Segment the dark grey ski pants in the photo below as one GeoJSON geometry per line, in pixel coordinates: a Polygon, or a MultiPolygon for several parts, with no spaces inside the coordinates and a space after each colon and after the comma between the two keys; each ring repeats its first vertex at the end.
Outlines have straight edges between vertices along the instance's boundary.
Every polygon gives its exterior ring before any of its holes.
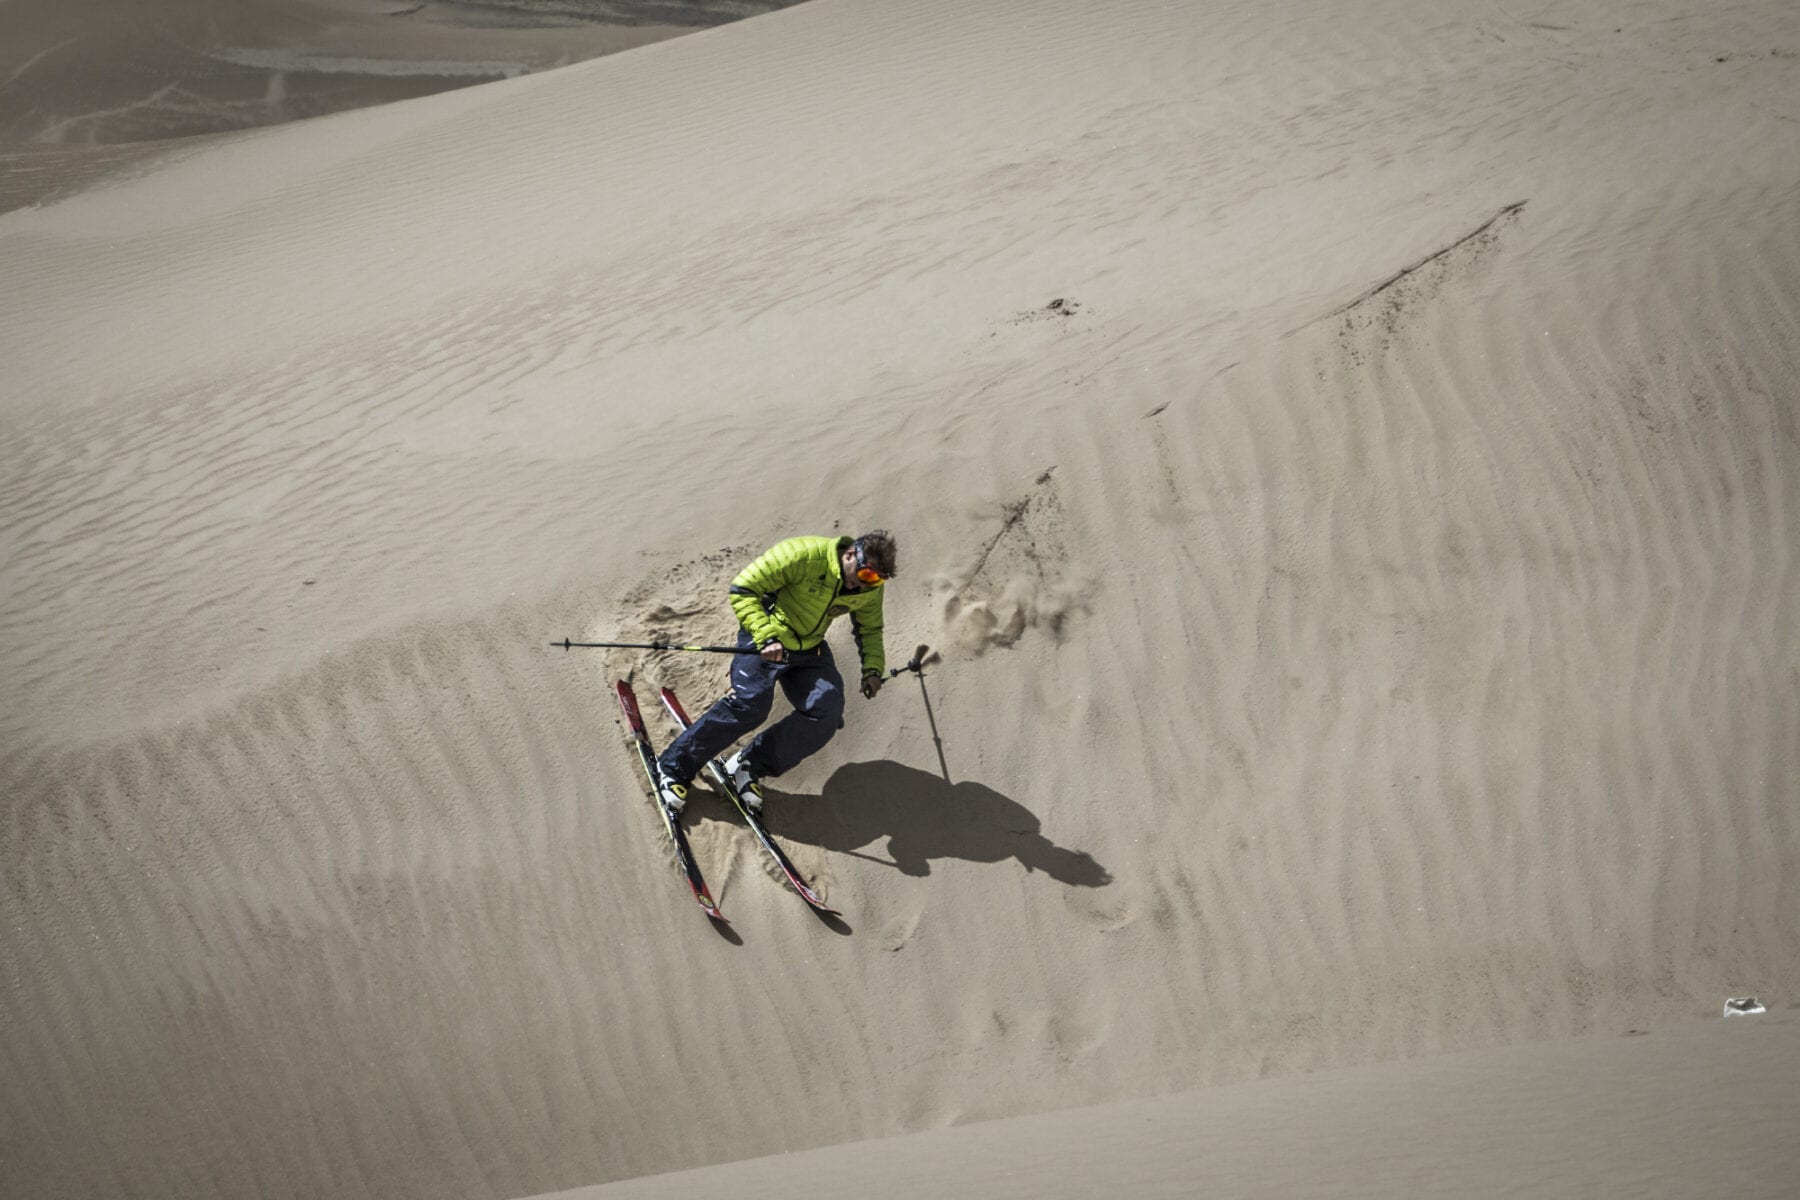
{"type": "Polygon", "coordinates": [[[665,778],[689,782],[707,762],[762,725],[771,711],[778,683],[794,710],[757,736],[749,745],[746,761],[752,774],[762,779],[781,775],[824,746],[844,723],[845,687],[827,643],[805,652],[790,652],[782,664],[769,663],[757,654],[749,631],[740,631],[738,643],[746,652],[732,658],[731,689],[670,744],[658,761],[665,778]]]}

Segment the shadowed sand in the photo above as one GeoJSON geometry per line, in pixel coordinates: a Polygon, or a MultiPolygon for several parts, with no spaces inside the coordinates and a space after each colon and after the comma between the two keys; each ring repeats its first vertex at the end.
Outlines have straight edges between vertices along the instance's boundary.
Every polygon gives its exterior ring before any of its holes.
{"type": "MultiPolygon", "coordinates": [[[[984,1122],[1053,1113],[1063,1143],[1180,1093],[1201,1114],[1268,1085],[1298,1110],[1377,1108],[1437,1069],[1491,1073],[1495,1121],[1581,1101],[1544,1078],[1540,1044],[1582,1038],[1628,1081],[1647,1062],[1708,1082],[1707,1109],[1744,1163],[1745,1194],[1793,1165],[1759,1105],[1769,1095],[1737,1028],[1767,1019],[1769,1063],[1791,1056],[1789,1006],[1799,996],[1800,13],[1792,4],[816,2],[557,70],[223,138],[187,139],[124,175],[64,177],[60,200],[0,214],[0,1163],[29,1195],[513,1197],[962,1126],[947,1172],[980,1141],[984,1122]],[[724,938],[699,914],[624,747],[611,681],[712,699],[726,663],[705,655],[562,651],[550,642],[731,635],[724,588],[777,537],[894,530],[902,560],[887,603],[888,649],[943,648],[925,679],[851,699],[847,729],[774,788],[769,820],[844,920],[820,922],[772,874],[747,830],[704,792],[690,821],[696,853],[733,927],[724,938]],[[1771,1017],[1693,1031],[1727,996],[1760,995],[1771,1017]]],[[[1632,1150],[1698,1131],[1677,1090],[1598,1125],[1587,1174],[1528,1178],[1548,1195],[1638,1178],[1632,1150]]],[[[1228,1178],[1329,1192],[1332,1159],[1235,1159],[1228,1178]]],[[[1152,1151],[1130,1185],[1192,1160],[1152,1151]]],[[[1491,1191],[1515,1160],[1497,1152],[1478,1181],[1491,1191]]]]}
{"type": "Polygon", "coordinates": [[[0,211],[60,199],[182,148],[197,136],[244,130],[436,93],[619,52],[781,7],[792,0],[479,0],[91,0],[6,0],[0,50],[0,211]]]}

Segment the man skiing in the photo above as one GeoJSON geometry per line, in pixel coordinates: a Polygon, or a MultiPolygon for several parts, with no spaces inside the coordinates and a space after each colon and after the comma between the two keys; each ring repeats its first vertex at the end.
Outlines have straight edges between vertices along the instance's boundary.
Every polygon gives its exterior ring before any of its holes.
{"type": "Polygon", "coordinates": [[[758,780],[783,774],[823,747],[843,724],[844,684],[825,638],[831,622],[849,614],[860,654],[862,695],[873,700],[884,682],[883,584],[895,574],[897,544],[885,530],[876,530],[857,537],[794,537],[773,546],[732,580],[729,601],[741,627],[737,643],[744,651],[732,659],[731,690],[670,744],[658,759],[661,799],[676,813],[684,808],[692,778],[704,764],[767,720],[778,683],[794,709],[723,763],[748,806],[759,811],[763,802],[758,780]]]}

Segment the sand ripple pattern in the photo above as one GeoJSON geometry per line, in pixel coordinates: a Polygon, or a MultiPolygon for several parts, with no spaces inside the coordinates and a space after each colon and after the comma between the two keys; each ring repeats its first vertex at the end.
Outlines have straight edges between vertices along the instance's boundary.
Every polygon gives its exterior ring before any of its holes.
{"type": "MultiPolygon", "coordinates": [[[[1503,1038],[1521,1022],[1542,1034],[1602,1027],[1795,964],[1782,947],[1797,914],[1792,718],[1800,699],[1800,659],[1786,630],[1796,613],[1800,440],[1794,405],[1792,250],[1766,239],[1729,258],[1610,259],[1603,273],[1562,275],[1566,295],[1618,297],[1601,314],[1542,291],[1529,206],[1482,238],[1236,362],[1137,361],[1088,390],[1080,436],[1048,447],[1062,481],[1096,480],[1095,542],[1124,548],[1096,626],[1130,635],[1069,647],[1096,698],[1073,705],[1084,757],[1141,740],[1140,787],[1113,796],[1123,823],[1187,830],[1186,846],[1093,915],[1109,928],[1148,917],[1196,949],[1180,959],[1184,1052],[1241,1070],[1277,1072],[1335,1062],[1330,1046],[1361,1042],[1384,1057],[1503,1038]]],[[[1749,222],[1767,221],[1775,197],[1748,197],[1749,222]]]]}
{"type": "MultiPolygon", "coordinates": [[[[732,865],[742,831],[712,805],[694,834],[723,899],[746,930],[764,925],[771,992],[760,998],[718,973],[731,960],[708,952],[626,754],[597,669],[537,645],[543,622],[569,618],[570,605],[479,626],[450,625],[355,647],[326,666],[211,720],[99,751],[8,756],[0,783],[9,798],[0,867],[9,932],[0,959],[9,999],[5,1044],[4,1154],[39,1195],[126,1193],[278,1195],[305,1179],[308,1191],[366,1195],[523,1194],[710,1157],[708,1121],[668,1121],[672,1106],[694,1104],[721,1053],[792,1087],[824,1061],[819,1102],[840,1104],[873,1081],[871,1069],[810,1038],[778,964],[806,954],[804,911],[771,880],[742,876],[732,865]],[[58,1122],[79,1109],[87,1134],[119,1157],[62,1154],[58,1122]],[[794,1013],[786,1042],[771,1043],[765,1019],[794,1013]]],[[[775,1136],[786,1121],[749,1110],[741,1136],[775,1136]]]]}
{"type": "MultiPolygon", "coordinates": [[[[1800,179],[1783,6],[1674,12],[1632,38],[1514,18],[1498,7],[1373,0],[1355,23],[1310,7],[1219,4],[1202,26],[1182,3],[894,6],[850,1],[795,9],[610,69],[553,73],[328,126],[261,135],[214,162],[243,174],[230,202],[179,168],[122,194],[0,219],[12,290],[0,344],[32,386],[7,405],[0,463],[0,1161],[32,1196],[512,1196],[741,1157],[1288,1072],[1579,1032],[1620,1032],[1716,1009],[1723,994],[1798,995],[1800,705],[1800,179]],[[723,580],[772,535],[877,520],[903,534],[889,648],[942,644],[944,663],[854,709],[852,732],[780,785],[781,828],[848,922],[819,923],[777,885],[717,799],[696,800],[694,841],[735,933],[710,930],[682,890],[614,720],[609,678],[664,679],[655,659],[553,653],[553,637],[717,632],[723,580]],[[602,81],[617,134],[569,125],[602,81]],[[725,69],[748,46],[794,94],[725,69]],[[350,259],[364,273],[326,286],[299,265],[350,259]],[[692,163],[726,167],[742,193],[701,187],[692,163]],[[842,168],[798,186],[795,161],[842,168]]],[[[722,663],[667,669],[695,710],[720,689],[722,663]]]]}

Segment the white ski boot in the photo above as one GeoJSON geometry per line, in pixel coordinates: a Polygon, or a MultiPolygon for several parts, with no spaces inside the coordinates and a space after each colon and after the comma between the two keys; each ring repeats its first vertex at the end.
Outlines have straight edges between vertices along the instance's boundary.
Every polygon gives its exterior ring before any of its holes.
{"type": "Polygon", "coordinates": [[[763,797],[759,782],[745,764],[745,750],[739,750],[726,759],[722,765],[725,772],[738,791],[745,804],[754,815],[760,815],[763,807],[763,797]]]}

